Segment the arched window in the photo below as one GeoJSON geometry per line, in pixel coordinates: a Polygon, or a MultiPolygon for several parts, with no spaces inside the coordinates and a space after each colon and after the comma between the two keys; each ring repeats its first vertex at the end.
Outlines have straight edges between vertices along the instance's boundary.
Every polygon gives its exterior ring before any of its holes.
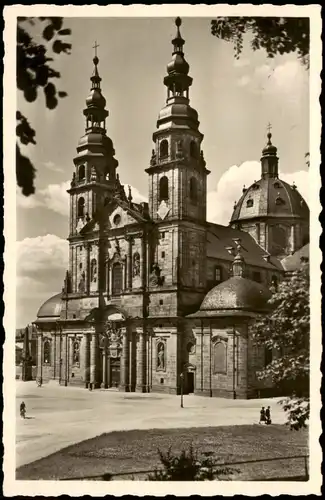
{"type": "Polygon", "coordinates": [[[79,341],[75,341],[73,344],[73,364],[75,365],[79,365],[80,363],[80,346],[79,341]]]}
{"type": "Polygon", "coordinates": [[[198,158],[198,150],[196,142],[193,139],[190,144],[190,156],[193,158],[198,158]]]}
{"type": "Polygon", "coordinates": [[[193,177],[191,177],[190,180],[190,199],[193,204],[196,204],[197,202],[197,180],[193,177]]]}
{"type": "Polygon", "coordinates": [[[119,263],[115,263],[112,268],[112,295],[119,295],[122,293],[123,285],[123,278],[122,265],[119,263]]]}
{"type": "Polygon", "coordinates": [[[51,349],[50,342],[47,340],[46,339],[43,345],[43,363],[46,364],[50,364],[51,362],[51,349]]]}
{"type": "Polygon", "coordinates": [[[218,342],[213,345],[213,373],[221,373],[226,374],[227,372],[227,347],[225,343],[223,342],[218,342]]]}
{"type": "Polygon", "coordinates": [[[217,284],[221,283],[222,279],[222,270],[221,266],[215,266],[215,284],[217,284]]]}
{"type": "Polygon", "coordinates": [[[169,191],[168,178],[165,176],[164,176],[160,179],[159,184],[159,199],[160,201],[165,200],[166,202],[169,198],[169,191]]]}
{"type": "Polygon", "coordinates": [[[84,217],[85,205],[85,199],[82,197],[81,196],[78,200],[78,217],[84,217]]]}
{"type": "Polygon", "coordinates": [[[79,168],[78,173],[78,180],[81,181],[85,179],[85,165],[81,165],[79,168]]]}
{"type": "Polygon", "coordinates": [[[90,278],[91,282],[96,282],[97,280],[97,263],[96,259],[92,259],[91,261],[90,268],[91,273],[90,274],[90,278]]]}
{"type": "Polygon", "coordinates": [[[253,199],[248,199],[246,204],[247,208],[253,207],[254,201],[253,203],[253,199]]]}
{"type": "Polygon", "coordinates": [[[168,141],[165,139],[161,141],[160,146],[160,158],[164,158],[168,157],[169,152],[169,148],[168,141]]]}

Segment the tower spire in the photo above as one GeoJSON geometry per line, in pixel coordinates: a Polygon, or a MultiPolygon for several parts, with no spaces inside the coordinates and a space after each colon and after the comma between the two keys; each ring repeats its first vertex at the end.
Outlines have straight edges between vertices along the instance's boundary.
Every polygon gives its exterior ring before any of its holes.
{"type": "Polygon", "coordinates": [[[89,131],[97,130],[105,133],[105,121],[109,113],[105,108],[106,104],[106,100],[101,92],[101,88],[100,83],[102,79],[99,75],[98,69],[99,59],[97,55],[97,49],[99,46],[96,41],[93,47],[95,51],[95,55],[93,59],[94,68],[93,73],[90,79],[92,83],[90,93],[86,100],[87,108],[83,110],[86,117],[86,132],[89,131]]]}
{"type": "Polygon", "coordinates": [[[167,88],[167,101],[179,97],[188,100],[189,87],[192,85],[192,78],[188,75],[189,69],[189,65],[184,57],[183,47],[185,42],[180,33],[180,27],[182,23],[180,17],[176,17],[175,24],[177,28],[176,37],[172,40],[173,48],[172,59],[167,66],[168,75],[164,79],[164,83],[167,88]]]}
{"type": "Polygon", "coordinates": [[[273,145],[271,140],[272,138],[272,132],[271,134],[272,127],[271,123],[268,123],[267,128],[267,142],[266,146],[262,149],[261,166],[261,174],[262,178],[268,178],[266,177],[277,178],[278,176],[278,165],[277,148],[273,145]]]}

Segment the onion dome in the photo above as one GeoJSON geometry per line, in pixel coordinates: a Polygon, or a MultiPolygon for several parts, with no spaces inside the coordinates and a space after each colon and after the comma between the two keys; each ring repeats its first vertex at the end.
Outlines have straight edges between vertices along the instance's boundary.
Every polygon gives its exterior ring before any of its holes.
{"type": "MultiPolygon", "coordinates": [[[[87,131],[92,128],[104,130],[105,128],[105,120],[109,113],[105,108],[106,104],[106,100],[102,94],[100,85],[101,79],[98,72],[98,68],[99,60],[96,54],[94,58],[93,57],[94,69],[93,74],[90,79],[92,83],[90,93],[86,100],[86,104],[87,108],[83,112],[86,117],[87,123],[86,127],[87,131]]],[[[98,47],[95,45],[96,49],[98,47]]]]}
{"type": "Polygon", "coordinates": [[[277,153],[277,148],[272,144],[271,140],[272,136],[271,132],[268,132],[267,137],[267,143],[265,147],[263,148],[262,153],[263,156],[270,155],[276,155],[277,153]]]}
{"type": "Polygon", "coordinates": [[[174,49],[172,55],[172,59],[167,66],[167,71],[168,75],[164,79],[164,83],[173,97],[185,97],[183,93],[187,92],[192,82],[192,78],[188,76],[189,69],[189,65],[184,57],[183,47],[185,43],[184,39],[181,37],[180,30],[181,20],[178,16],[175,21],[177,28],[177,32],[176,36],[172,41],[174,49]]]}
{"type": "Polygon", "coordinates": [[[48,318],[50,320],[56,320],[60,318],[63,303],[62,298],[62,293],[60,293],[53,296],[43,303],[41,307],[39,309],[37,314],[37,318],[40,319],[48,318]]]}

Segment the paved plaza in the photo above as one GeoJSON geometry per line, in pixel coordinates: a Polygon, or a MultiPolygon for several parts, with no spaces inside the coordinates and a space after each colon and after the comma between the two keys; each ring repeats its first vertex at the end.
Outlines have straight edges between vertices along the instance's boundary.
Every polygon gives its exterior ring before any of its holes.
{"type": "Polygon", "coordinates": [[[24,382],[16,381],[16,467],[21,466],[47,456],[65,447],[108,432],[134,429],[177,428],[253,424],[258,422],[260,407],[271,405],[273,423],[282,424],[286,421],[285,415],[277,399],[235,400],[188,395],[184,396],[184,408],[180,408],[180,396],[153,393],[149,394],[127,393],[110,390],[89,391],[83,388],[61,387],[52,383],[38,388],[34,382],[24,382]],[[19,417],[19,405],[23,399],[27,407],[27,418],[24,420],[19,417]]]}

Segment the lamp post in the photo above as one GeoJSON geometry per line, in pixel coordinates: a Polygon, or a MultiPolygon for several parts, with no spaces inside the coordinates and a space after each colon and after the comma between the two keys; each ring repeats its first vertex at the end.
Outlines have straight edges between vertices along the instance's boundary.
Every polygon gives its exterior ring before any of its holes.
{"type": "Polygon", "coordinates": [[[180,382],[181,398],[181,408],[183,408],[183,386],[184,378],[184,374],[183,371],[180,375],[180,382]]]}

